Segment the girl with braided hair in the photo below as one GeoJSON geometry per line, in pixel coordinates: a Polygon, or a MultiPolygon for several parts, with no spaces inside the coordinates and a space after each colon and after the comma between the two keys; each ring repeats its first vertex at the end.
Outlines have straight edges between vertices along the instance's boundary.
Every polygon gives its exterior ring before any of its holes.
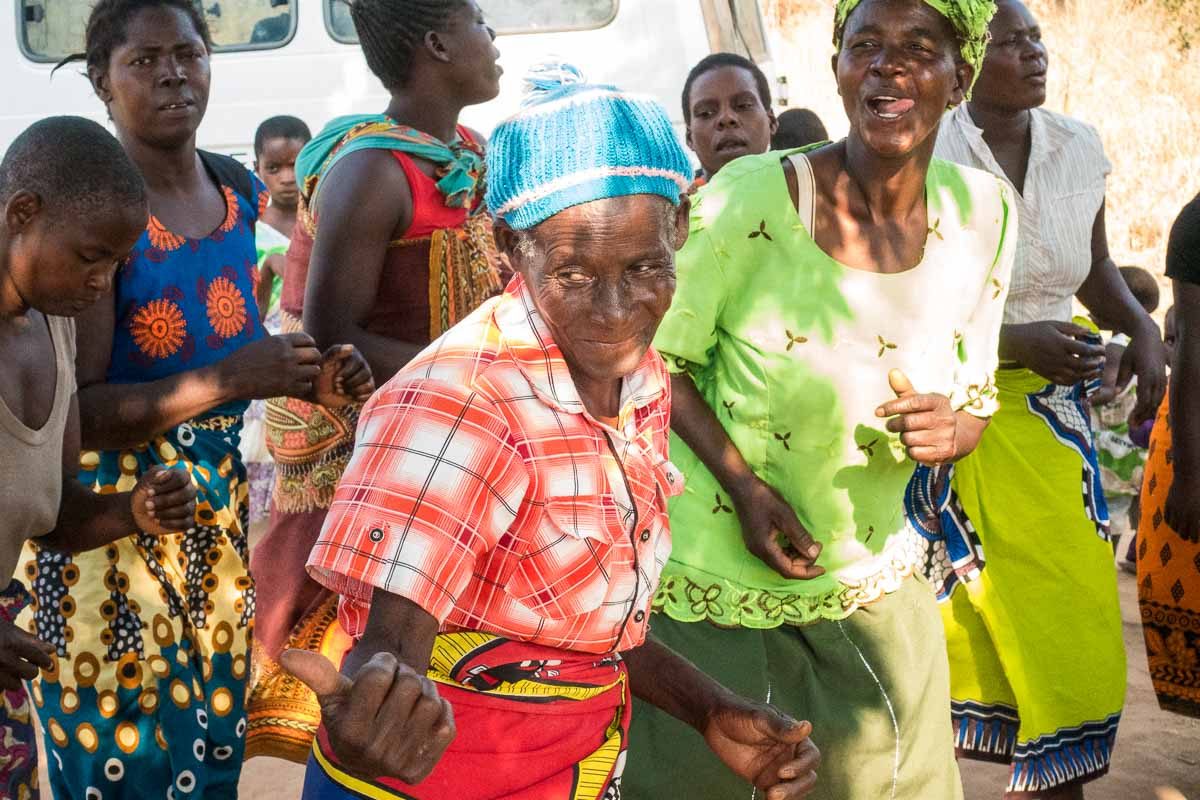
{"type": "MultiPolygon", "coordinates": [[[[457,123],[462,108],[490,100],[498,94],[500,70],[493,35],[477,5],[469,0],[353,0],[350,9],[368,66],[393,96],[384,113],[336,118],[302,150],[296,164],[301,195],[299,213],[288,254],[281,302],[284,331],[306,331],[320,342],[349,341],[359,346],[380,379],[389,379],[430,342],[502,287],[489,219],[483,208],[483,138],[457,123]]],[[[322,651],[334,658],[348,643],[336,621],[336,597],[311,580],[304,568],[353,447],[358,408],[332,409],[280,398],[267,407],[267,439],[277,467],[270,528],[255,550],[254,564],[261,591],[256,631],[257,679],[249,705],[248,756],[269,755],[305,762],[320,716],[314,695],[279,668],[276,660],[285,645],[322,651]]]]}
{"type": "Polygon", "coordinates": [[[52,664],[31,682],[31,695],[43,724],[52,794],[60,800],[124,800],[128,798],[235,798],[241,769],[255,595],[248,567],[248,474],[238,452],[245,410],[251,400],[292,394],[335,406],[368,396],[374,388],[366,364],[351,346],[321,353],[306,334],[267,335],[254,308],[256,265],[255,230],[266,188],[235,160],[196,149],[196,134],[208,105],[210,40],[203,18],[190,0],[99,0],[91,13],[85,39],[87,74],[144,186],[149,213],[128,256],[122,256],[109,292],[78,317],[75,364],[82,452],[77,477],[88,489],[103,496],[132,489],[142,476],[165,469],[183,473],[196,488],[195,507],[181,533],[165,535],[136,517],[99,549],[72,554],[50,542],[28,544],[23,565],[33,593],[32,631],[54,646],[52,664]]]}

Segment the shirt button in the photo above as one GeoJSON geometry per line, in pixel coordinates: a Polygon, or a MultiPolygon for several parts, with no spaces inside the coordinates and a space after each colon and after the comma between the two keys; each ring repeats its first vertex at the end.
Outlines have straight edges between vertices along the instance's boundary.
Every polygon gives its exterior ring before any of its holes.
{"type": "Polygon", "coordinates": [[[642,542],[648,542],[651,536],[651,532],[647,529],[642,531],[640,538],[642,542]]]}
{"type": "Polygon", "coordinates": [[[634,616],[635,622],[640,623],[644,620],[645,616],[645,612],[639,610],[634,616]]]}

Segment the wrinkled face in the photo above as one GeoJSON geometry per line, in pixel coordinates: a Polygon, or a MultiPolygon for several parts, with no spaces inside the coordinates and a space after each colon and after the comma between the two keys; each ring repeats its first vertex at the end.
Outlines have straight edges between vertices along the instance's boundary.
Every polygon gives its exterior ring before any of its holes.
{"type": "Polygon", "coordinates": [[[299,196],[299,191],[296,179],[295,162],[305,143],[299,139],[281,138],[272,138],[264,141],[261,153],[257,154],[256,171],[267,187],[270,195],[272,204],[284,209],[293,209],[297,207],[299,196]]]}
{"type": "Polygon", "coordinates": [[[496,238],[516,270],[523,276],[539,311],[577,381],[583,376],[594,382],[616,381],[633,372],[640,364],[673,297],[675,286],[675,252],[686,242],[688,205],[686,197],[677,209],[658,195],[638,195],[593,201],[564,210],[526,232],[515,232],[499,224],[496,238]]]}
{"type": "Polygon", "coordinates": [[[998,10],[989,27],[992,38],[987,51],[980,77],[974,89],[973,97],[977,102],[1008,111],[1021,111],[1041,106],[1045,103],[1048,56],[1037,21],[1027,7],[1019,0],[1000,0],[998,10]]]}
{"type": "Polygon", "coordinates": [[[102,210],[84,215],[73,215],[70,221],[51,214],[37,196],[28,192],[16,192],[5,208],[5,225],[10,236],[9,277],[13,288],[26,305],[45,313],[61,316],[77,316],[111,290],[113,277],[120,263],[128,256],[146,227],[148,211],[146,206],[104,206],[102,210]]]}
{"type": "Polygon", "coordinates": [[[467,2],[451,16],[445,29],[437,34],[454,69],[456,83],[463,93],[463,100],[468,104],[483,103],[495,98],[500,92],[499,80],[503,71],[497,62],[501,54],[494,44],[495,33],[486,22],[483,13],[475,2],[467,2]]]}
{"type": "Polygon", "coordinates": [[[956,34],[950,22],[922,0],[864,0],[851,14],[846,23],[841,49],[834,59],[834,70],[853,134],[882,157],[903,157],[922,144],[931,146],[945,108],[962,102],[972,74],[971,66],[961,61],[956,34]]]}
{"type": "Polygon", "coordinates": [[[206,111],[210,84],[209,54],[206,45],[187,14],[179,9],[153,7],[140,10],[127,22],[125,41],[113,49],[107,69],[89,73],[98,96],[104,101],[115,124],[122,133],[158,146],[176,147],[188,141],[195,133],[206,111]]]}
{"type": "Polygon", "coordinates": [[[754,77],[747,69],[735,66],[723,66],[711,70],[698,77],[691,86],[689,100],[691,120],[687,129],[687,144],[696,154],[708,177],[714,175],[726,164],[741,156],[766,152],[770,147],[771,138],[777,126],[773,113],[763,106],[754,77]]]}

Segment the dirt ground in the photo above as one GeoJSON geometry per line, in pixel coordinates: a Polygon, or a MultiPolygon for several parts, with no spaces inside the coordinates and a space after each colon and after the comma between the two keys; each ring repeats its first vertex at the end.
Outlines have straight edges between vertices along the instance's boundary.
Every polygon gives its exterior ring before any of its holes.
{"type": "MultiPolygon", "coordinates": [[[[1150,684],[1136,601],[1136,589],[1133,577],[1121,572],[1120,587],[1128,661],[1129,691],[1113,765],[1109,775],[1091,785],[1087,792],[1087,800],[1200,800],[1200,721],[1165,713],[1158,709],[1150,684]]],[[[241,784],[241,795],[244,800],[294,800],[299,797],[303,773],[303,767],[274,759],[258,758],[246,763],[241,784]]],[[[1007,767],[966,761],[962,767],[967,800],[999,800],[1007,778],[1007,767]]],[[[939,800],[935,798],[905,798],[902,800],[939,800]]]]}

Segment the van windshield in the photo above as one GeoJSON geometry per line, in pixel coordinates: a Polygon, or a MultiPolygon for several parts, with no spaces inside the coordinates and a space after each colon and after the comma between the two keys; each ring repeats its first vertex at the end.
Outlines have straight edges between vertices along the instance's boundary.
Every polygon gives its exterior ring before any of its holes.
{"type": "MultiPolygon", "coordinates": [[[[293,37],[296,27],[294,10],[295,0],[207,0],[202,5],[216,51],[264,49],[283,46],[293,37]]],[[[56,62],[70,54],[82,51],[87,20],[93,3],[76,0],[20,0],[19,38],[22,50],[29,59],[44,62],[56,62]]]]}
{"type": "MultiPolygon", "coordinates": [[[[619,0],[477,0],[489,24],[500,34],[511,34],[603,28],[615,18],[619,0]]],[[[358,43],[348,5],[340,0],[326,0],[326,19],[331,34],[336,40],[346,43],[358,43]]]]}

